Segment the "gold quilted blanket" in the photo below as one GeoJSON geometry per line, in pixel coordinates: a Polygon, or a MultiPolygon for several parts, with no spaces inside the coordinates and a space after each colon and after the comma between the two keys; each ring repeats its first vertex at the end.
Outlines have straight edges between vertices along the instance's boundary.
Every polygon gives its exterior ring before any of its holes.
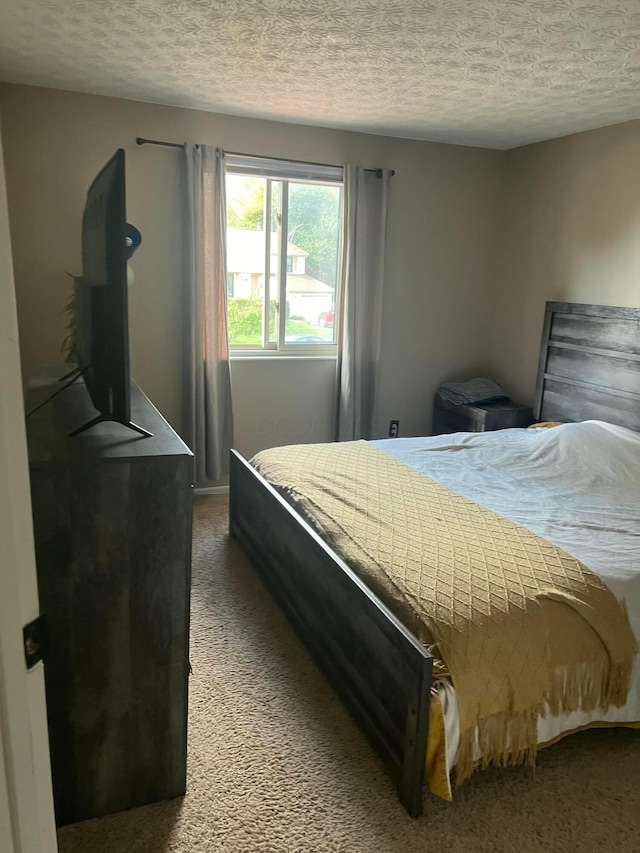
{"type": "Polygon", "coordinates": [[[618,706],[625,703],[636,644],[622,606],[599,578],[574,558],[540,537],[417,472],[364,441],[346,443],[292,446],[262,451],[251,462],[260,473],[300,509],[302,513],[398,617],[435,655],[441,672],[450,674],[460,705],[461,738],[456,772],[458,783],[472,772],[478,753],[483,763],[513,764],[535,759],[537,719],[540,715],[618,706]]]}

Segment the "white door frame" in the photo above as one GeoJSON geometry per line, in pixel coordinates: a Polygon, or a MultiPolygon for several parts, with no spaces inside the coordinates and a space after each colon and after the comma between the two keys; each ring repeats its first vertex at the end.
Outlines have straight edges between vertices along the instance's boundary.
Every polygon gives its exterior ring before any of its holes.
{"type": "Polygon", "coordinates": [[[43,668],[42,662],[27,672],[23,653],[22,628],[39,614],[33,535],[16,309],[2,149],[0,138],[0,850],[12,853],[56,853],[57,848],[52,797],[43,668]]]}

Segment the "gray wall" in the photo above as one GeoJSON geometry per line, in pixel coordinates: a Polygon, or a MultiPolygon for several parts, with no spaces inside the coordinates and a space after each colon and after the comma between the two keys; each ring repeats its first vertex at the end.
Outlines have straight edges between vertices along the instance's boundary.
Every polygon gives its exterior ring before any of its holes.
{"type": "Polygon", "coordinates": [[[545,300],[553,300],[640,307],[640,120],[590,131],[505,152],[505,197],[495,290],[491,299],[493,320],[492,372],[501,378],[512,394],[528,402],[533,395],[545,300]]]}
{"type": "MultiPolygon", "coordinates": [[[[0,86],[0,101],[24,371],[37,363],[59,361],[64,322],[61,312],[72,283],[65,273],[80,269],[80,221],[86,190],[94,175],[118,146],[127,151],[128,216],[143,232],[144,242],[134,260],[136,279],[130,293],[130,327],[132,374],[172,423],[179,426],[181,319],[181,243],[179,150],[135,146],[135,136],[214,144],[229,150],[339,164],[347,162],[395,168],[390,198],[387,277],[384,309],[383,364],[377,420],[384,435],[390,418],[399,418],[403,435],[428,432],[432,391],[440,381],[465,377],[481,369],[486,360],[487,295],[494,281],[494,250],[504,152],[262,121],[53,90],[6,84],[0,86]]],[[[235,362],[233,368],[237,446],[246,453],[283,441],[312,441],[330,438],[335,362],[274,362],[235,362]]]]}
{"type": "MultiPolygon", "coordinates": [[[[134,145],[135,136],[199,141],[238,151],[334,163],[348,162],[395,168],[390,201],[379,405],[375,416],[381,436],[391,418],[400,418],[402,435],[428,433],[432,392],[438,383],[490,372],[523,402],[532,400],[544,302],[548,299],[640,306],[640,120],[502,152],[246,119],[88,95],[4,84],[0,86],[0,105],[24,372],[37,363],[58,361],[65,327],[62,309],[72,283],[64,272],[80,270],[80,220],[86,189],[97,171],[118,146],[128,151],[128,217],[142,229],[145,243],[135,259],[136,282],[130,292],[131,372],[172,423],[179,426],[181,321],[181,244],[179,151],[134,145]]],[[[327,440],[331,435],[335,361],[274,359],[233,362],[237,446],[247,454],[278,443],[327,440]]]]}

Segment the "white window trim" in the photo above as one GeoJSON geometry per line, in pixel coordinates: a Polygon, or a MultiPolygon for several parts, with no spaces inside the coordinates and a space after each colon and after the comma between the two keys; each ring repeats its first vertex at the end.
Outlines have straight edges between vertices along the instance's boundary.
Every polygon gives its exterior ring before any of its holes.
{"type": "MultiPolygon", "coordinates": [[[[266,158],[231,155],[225,155],[226,171],[231,174],[270,178],[274,180],[299,182],[323,185],[339,184],[342,188],[339,217],[342,224],[344,213],[344,171],[342,167],[266,158]]],[[[281,359],[318,360],[336,360],[337,354],[337,342],[315,345],[307,343],[298,344],[285,342],[285,323],[279,323],[279,341],[269,347],[229,346],[229,360],[281,359]]],[[[280,243],[279,259],[280,269],[277,301],[281,305],[286,303],[286,284],[287,240],[286,231],[280,224],[277,232],[280,243]]],[[[343,234],[341,228],[338,243],[338,268],[335,304],[339,304],[339,288],[340,284],[343,234]]],[[[265,270],[269,270],[271,235],[270,228],[265,228],[265,270]]],[[[269,312],[265,310],[263,314],[263,337],[268,340],[269,312]]],[[[267,183],[265,203],[268,212],[271,208],[271,185],[267,183]]],[[[283,197],[280,202],[284,207],[288,200],[288,184],[283,182],[283,197]]],[[[272,297],[269,288],[269,276],[266,277],[265,305],[272,297]]],[[[339,318],[335,317],[335,335],[337,339],[339,318]]]]}
{"type": "Polygon", "coordinates": [[[228,154],[225,155],[226,169],[236,174],[243,174],[253,176],[268,177],[276,179],[325,183],[336,183],[343,184],[343,167],[317,164],[310,164],[298,161],[282,160],[258,157],[241,156],[228,154]]]}

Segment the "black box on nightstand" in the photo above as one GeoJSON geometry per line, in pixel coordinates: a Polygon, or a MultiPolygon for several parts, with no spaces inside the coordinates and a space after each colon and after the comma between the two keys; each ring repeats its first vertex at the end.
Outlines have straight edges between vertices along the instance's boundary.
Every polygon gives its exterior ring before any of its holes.
{"type": "Polygon", "coordinates": [[[470,404],[455,404],[443,399],[436,394],[434,400],[433,423],[433,435],[439,434],[468,431],[479,432],[518,427],[527,427],[534,422],[532,407],[509,400],[504,401],[470,404]]]}

